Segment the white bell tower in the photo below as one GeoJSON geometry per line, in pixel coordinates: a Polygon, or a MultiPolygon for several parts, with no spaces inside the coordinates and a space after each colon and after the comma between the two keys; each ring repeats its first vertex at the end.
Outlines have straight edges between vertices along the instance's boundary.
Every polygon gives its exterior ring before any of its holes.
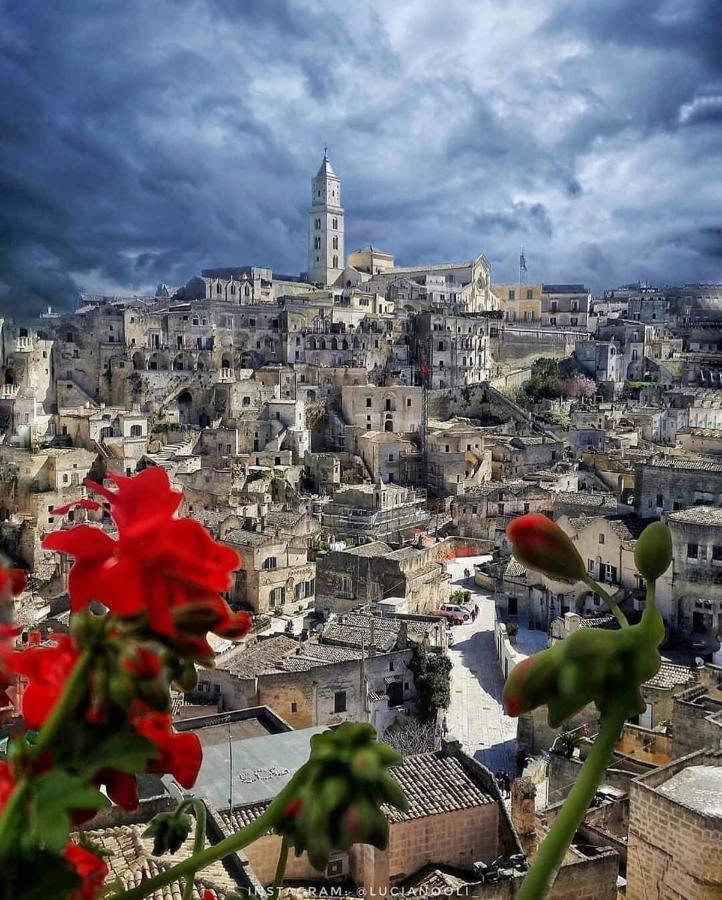
{"type": "Polygon", "coordinates": [[[308,246],[308,277],[310,282],[327,286],[333,284],[341,274],[345,265],[344,246],[344,212],[341,206],[341,185],[328,158],[326,148],[322,162],[317,174],[312,181],[312,203],[309,213],[308,246]]]}

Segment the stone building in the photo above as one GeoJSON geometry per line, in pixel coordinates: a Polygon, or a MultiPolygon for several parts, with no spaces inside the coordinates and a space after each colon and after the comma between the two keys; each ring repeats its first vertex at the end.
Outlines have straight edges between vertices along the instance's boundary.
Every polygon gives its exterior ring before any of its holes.
{"type": "Polygon", "coordinates": [[[453,524],[461,536],[476,537],[498,542],[498,546],[506,546],[505,532],[507,525],[514,517],[533,512],[546,512],[551,509],[554,496],[552,492],[532,482],[523,480],[500,482],[491,481],[479,487],[470,488],[462,495],[454,497],[450,509],[453,524]]]}
{"type": "Polygon", "coordinates": [[[313,504],[313,512],[320,520],[323,531],[334,539],[357,542],[381,540],[398,547],[411,542],[417,534],[427,527],[431,519],[431,514],[426,506],[426,490],[391,484],[385,484],[380,481],[375,484],[363,484],[343,486],[336,490],[331,499],[321,499],[313,504]]]}
{"type": "Polygon", "coordinates": [[[722,892],[722,760],[722,750],[697,752],[634,780],[631,785],[629,807],[628,860],[626,897],[630,900],[661,900],[665,898],[693,898],[697,900],[715,900],[722,892]]]}
{"type": "Polygon", "coordinates": [[[417,316],[415,323],[416,356],[428,369],[428,386],[434,389],[452,388],[488,380],[492,371],[490,343],[490,336],[496,320],[484,315],[453,315],[447,312],[424,312],[417,316]]]}
{"type": "Polygon", "coordinates": [[[696,652],[702,656],[719,651],[719,638],[722,634],[722,509],[705,506],[693,506],[665,516],[672,536],[673,550],[672,577],[660,582],[660,600],[670,608],[674,626],[697,642],[696,652]]]}
{"type": "Polygon", "coordinates": [[[304,537],[287,537],[281,534],[246,530],[240,527],[224,532],[223,541],[237,551],[242,561],[242,566],[235,574],[235,580],[231,592],[231,600],[253,610],[256,615],[263,616],[276,613],[283,614],[297,613],[313,608],[315,601],[315,563],[308,561],[307,543],[304,537]]]}
{"type": "Polygon", "coordinates": [[[539,324],[541,320],[542,298],[543,285],[523,283],[500,284],[492,283],[492,292],[499,298],[500,307],[504,320],[511,323],[516,322],[520,323],[539,324]]]}
{"type": "Polygon", "coordinates": [[[722,506],[722,465],[708,460],[665,457],[659,457],[635,467],[635,513],[643,519],[657,519],[663,514],[702,504],[717,507],[722,506]]]}
{"type": "Polygon", "coordinates": [[[449,598],[448,574],[437,560],[434,548],[420,549],[408,547],[393,551],[389,545],[381,541],[374,541],[357,547],[327,552],[317,558],[317,586],[316,605],[319,610],[342,612],[389,598],[403,598],[407,613],[427,614],[449,598]]]}
{"type": "MultiPolygon", "coordinates": [[[[384,806],[384,811],[389,821],[389,843],[384,851],[365,845],[353,845],[347,852],[334,855],[325,876],[311,868],[305,855],[293,859],[286,875],[290,881],[348,880],[366,891],[386,891],[429,867],[449,866],[472,875],[474,862],[492,862],[496,857],[520,852],[519,844],[491,774],[483,767],[459,751],[439,752],[406,757],[392,772],[409,799],[409,809],[405,814],[384,806]]],[[[262,886],[272,882],[281,842],[281,836],[269,834],[245,850],[251,866],[262,886]]],[[[254,799],[260,793],[255,789],[253,803],[237,803],[232,813],[220,812],[229,833],[261,815],[270,798],[254,799]]],[[[274,794],[278,785],[272,784],[274,794]]]]}
{"type": "Polygon", "coordinates": [[[370,721],[381,736],[392,723],[411,714],[415,710],[416,692],[412,671],[408,668],[413,650],[399,646],[396,638],[378,632],[384,646],[349,647],[313,642],[299,642],[281,634],[263,640],[250,647],[234,648],[216,657],[214,669],[202,672],[194,697],[212,697],[219,702],[221,710],[233,710],[262,705],[267,707],[295,728],[338,724],[344,721],[370,721]]]}
{"type": "Polygon", "coordinates": [[[334,284],[341,274],[345,266],[344,241],[344,212],[341,206],[341,184],[325,151],[322,163],[312,183],[312,200],[308,215],[308,278],[310,282],[323,286],[334,284]]]}
{"type": "Polygon", "coordinates": [[[541,322],[544,327],[556,327],[576,329],[583,331],[595,331],[595,320],[591,313],[591,295],[582,284],[544,284],[542,288],[541,305],[541,322]]]}
{"type": "Polygon", "coordinates": [[[563,443],[545,436],[529,435],[512,436],[508,435],[488,435],[485,439],[485,445],[491,448],[492,460],[492,475],[495,480],[501,481],[514,479],[537,470],[551,468],[554,464],[563,460],[563,443]]]}
{"type": "Polygon", "coordinates": [[[467,421],[452,419],[445,423],[430,423],[430,429],[426,441],[428,461],[426,474],[429,488],[437,497],[454,496],[463,494],[489,481],[492,474],[492,451],[486,447],[483,430],[467,421]]]}
{"type": "Polygon", "coordinates": [[[397,385],[386,387],[378,387],[371,385],[344,385],[341,390],[341,409],[345,422],[360,433],[364,431],[387,432],[408,435],[416,435],[420,431],[422,418],[423,389],[419,387],[397,385]]]}

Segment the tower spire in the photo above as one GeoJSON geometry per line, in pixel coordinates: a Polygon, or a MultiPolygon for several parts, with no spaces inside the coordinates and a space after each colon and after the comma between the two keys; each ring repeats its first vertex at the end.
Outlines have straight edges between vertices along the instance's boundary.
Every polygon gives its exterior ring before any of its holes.
{"type": "Polygon", "coordinates": [[[328,157],[328,145],[324,142],[324,156],[318,172],[312,181],[312,202],[309,211],[308,254],[308,278],[312,283],[326,286],[334,284],[341,274],[345,265],[344,246],[344,212],[341,206],[341,184],[328,157]]]}

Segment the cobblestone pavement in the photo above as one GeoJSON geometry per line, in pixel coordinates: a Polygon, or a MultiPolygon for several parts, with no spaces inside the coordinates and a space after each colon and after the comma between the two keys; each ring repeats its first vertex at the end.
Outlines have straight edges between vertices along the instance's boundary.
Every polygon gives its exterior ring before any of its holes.
{"type": "Polygon", "coordinates": [[[517,722],[504,714],[501,704],[501,698],[504,680],[496,656],[494,642],[494,602],[492,597],[478,589],[471,579],[464,580],[463,568],[471,568],[472,559],[448,563],[452,589],[461,588],[470,590],[480,608],[476,623],[453,627],[454,647],[449,650],[453,666],[451,677],[451,703],[447,715],[449,736],[460,740],[464,750],[492,771],[505,770],[514,777],[516,773],[516,734],[517,722]]]}

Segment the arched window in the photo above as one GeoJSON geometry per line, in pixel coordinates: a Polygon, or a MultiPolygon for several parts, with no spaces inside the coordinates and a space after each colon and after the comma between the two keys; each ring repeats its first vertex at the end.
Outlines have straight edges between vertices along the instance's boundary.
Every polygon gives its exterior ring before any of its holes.
{"type": "Polygon", "coordinates": [[[332,221],[332,225],[333,229],[338,229],[338,220],[335,216],[332,221]]]}
{"type": "Polygon", "coordinates": [[[143,437],[143,430],[141,425],[136,424],[131,426],[130,431],[130,437],[143,437]]]}
{"type": "Polygon", "coordinates": [[[244,295],[245,297],[249,297],[250,295],[250,289],[248,285],[246,285],[244,289],[244,295]]]}
{"type": "Polygon", "coordinates": [[[314,249],[320,249],[321,245],[321,241],[320,237],[316,237],[314,240],[314,249]]]}
{"type": "Polygon", "coordinates": [[[271,556],[266,558],[263,562],[262,567],[267,570],[276,569],[277,565],[277,561],[275,556],[271,556]]]}
{"type": "Polygon", "coordinates": [[[338,249],[338,237],[336,236],[334,236],[332,240],[333,248],[334,249],[338,249]]]}
{"type": "Polygon", "coordinates": [[[232,284],[230,290],[231,294],[234,295],[235,295],[236,291],[236,288],[234,284],[232,284]]]}
{"type": "Polygon", "coordinates": [[[338,268],[338,257],[339,256],[335,255],[333,257],[333,268],[338,268]]]}
{"type": "Polygon", "coordinates": [[[221,294],[222,292],[222,287],[220,283],[217,283],[216,288],[216,292],[217,294],[221,294]]]}

